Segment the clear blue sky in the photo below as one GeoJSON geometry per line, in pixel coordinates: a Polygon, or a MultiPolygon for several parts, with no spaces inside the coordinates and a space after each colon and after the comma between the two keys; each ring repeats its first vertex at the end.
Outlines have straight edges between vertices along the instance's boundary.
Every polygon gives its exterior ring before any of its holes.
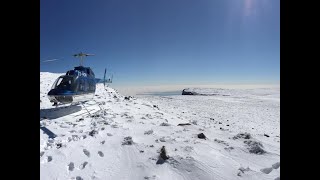
{"type": "Polygon", "coordinates": [[[280,79],[280,0],[274,0],[93,0],[41,0],[40,19],[40,60],[59,59],[61,60],[40,64],[40,71],[51,72],[66,72],[80,62],[71,55],[80,51],[96,55],[86,59],[85,65],[92,67],[97,76],[102,77],[105,66],[114,73],[114,80],[116,84],[128,85],[137,84],[141,85],[160,84],[191,83],[197,82],[206,83],[279,83],[280,79]]]}

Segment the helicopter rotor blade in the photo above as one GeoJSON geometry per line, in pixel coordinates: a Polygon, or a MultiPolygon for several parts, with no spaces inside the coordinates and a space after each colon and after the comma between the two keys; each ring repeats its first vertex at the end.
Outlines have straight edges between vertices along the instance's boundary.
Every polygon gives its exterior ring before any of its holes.
{"type": "Polygon", "coordinates": [[[61,60],[59,59],[50,59],[46,60],[40,61],[42,63],[51,62],[61,60]]]}

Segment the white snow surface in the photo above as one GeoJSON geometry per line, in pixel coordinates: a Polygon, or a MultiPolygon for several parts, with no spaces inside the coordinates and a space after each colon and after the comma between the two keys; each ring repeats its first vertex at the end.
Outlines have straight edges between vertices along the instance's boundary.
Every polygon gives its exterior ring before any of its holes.
{"type": "Polygon", "coordinates": [[[93,180],[126,179],[134,180],[139,179],[156,179],[171,180],[188,179],[192,180],[203,179],[231,180],[236,179],[267,179],[273,180],[280,177],[280,89],[262,89],[240,90],[229,89],[203,90],[210,94],[217,93],[227,95],[201,96],[149,96],[127,99],[115,90],[109,87],[104,88],[102,84],[98,84],[94,101],[86,102],[86,106],[92,116],[91,117],[81,105],[53,107],[46,95],[55,79],[62,74],[40,72],[40,179],[44,180],[57,179],[93,180]],[[169,159],[157,165],[160,150],[164,145],[169,159]],[[253,144],[260,144],[265,153],[261,154],[252,153],[249,148],[253,144]],[[252,136],[248,139],[236,135],[240,133],[248,133],[252,136]],[[125,143],[124,138],[131,136],[133,143],[125,143]],[[197,138],[199,133],[203,133],[207,139],[197,138]],[[181,123],[190,123],[190,125],[182,126],[176,126],[181,123]]]}

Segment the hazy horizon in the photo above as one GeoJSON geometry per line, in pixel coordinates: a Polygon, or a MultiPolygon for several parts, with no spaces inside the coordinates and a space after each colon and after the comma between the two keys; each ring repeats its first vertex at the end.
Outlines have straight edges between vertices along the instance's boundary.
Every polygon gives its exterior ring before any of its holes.
{"type": "Polygon", "coordinates": [[[173,92],[177,91],[182,92],[183,89],[188,88],[213,88],[232,89],[247,89],[268,88],[273,88],[281,90],[280,89],[280,84],[188,84],[168,85],[163,85],[143,86],[133,86],[129,87],[123,86],[114,86],[111,84],[109,86],[115,89],[124,95],[129,95],[133,96],[138,95],[149,94],[158,93],[173,92]]]}

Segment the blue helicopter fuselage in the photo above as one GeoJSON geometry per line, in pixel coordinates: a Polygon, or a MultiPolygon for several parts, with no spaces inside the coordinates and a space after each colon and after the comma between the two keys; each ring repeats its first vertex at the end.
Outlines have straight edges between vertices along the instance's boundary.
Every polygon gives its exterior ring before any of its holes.
{"type": "Polygon", "coordinates": [[[89,100],[93,98],[95,93],[96,87],[96,83],[95,76],[93,72],[90,67],[87,67],[79,66],[74,68],[74,70],[69,70],[66,74],[61,76],[56,80],[52,86],[51,90],[48,93],[48,97],[50,101],[51,102],[58,103],[58,102],[63,104],[80,102],[89,100]]]}

